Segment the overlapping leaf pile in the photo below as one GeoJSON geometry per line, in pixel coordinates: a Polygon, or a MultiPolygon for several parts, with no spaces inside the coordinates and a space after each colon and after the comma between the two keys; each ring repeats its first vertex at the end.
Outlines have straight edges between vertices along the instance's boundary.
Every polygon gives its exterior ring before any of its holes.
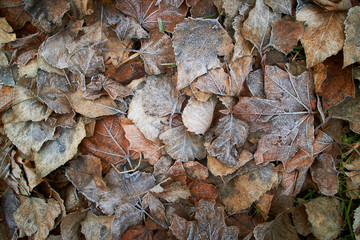
{"type": "MultiPolygon", "coordinates": [[[[1,223],[0,236],[10,239],[21,237],[32,239],[190,239],[299,239],[300,235],[332,240],[338,236],[342,222],[340,202],[334,196],[340,191],[336,166],[340,148],[335,144],[348,120],[352,131],[359,133],[359,103],[353,78],[359,70],[360,56],[360,7],[358,2],[349,0],[335,1],[231,0],[146,0],[85,1],[8,0],[0,2],[0,94],[1,125],[0,131],[1,223]],[[326,196],[309,202],[293,200],[311,188],[326,196]],[[274,220],[266,222],[268,215],[276,216],[274,220]],[[262,214],[253,215],[254,209],[262,214]]],[[[352,189],[359,190],[358,167],[356,161],[346,165],[352,189]]],[[[358,228],[358,216],[353,228],[358,228]]]]}

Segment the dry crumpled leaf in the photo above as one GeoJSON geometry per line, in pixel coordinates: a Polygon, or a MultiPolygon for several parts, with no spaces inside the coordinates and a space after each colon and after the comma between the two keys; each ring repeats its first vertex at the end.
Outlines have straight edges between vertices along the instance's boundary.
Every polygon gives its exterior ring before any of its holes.
{"type": "Polygon", "coordinates": [[[82,119],[81,118],[74,128],[60,128],[60,132],[58,137],[54,140],[47,141],[38,152],[34,154],[34,159],[36,167],[36,172],[40,179],[42,178],[60,166],[64,164],[69,160],[76,154],[78,150],[78,146],[84,137],[86,136],[85,127],[82,119]]]}
{"type": "Polygon", "coordinates": [[[349,178],[350,176],[351,181],[358,187],[360,186],[360,160],[359,158],[355,158],[351,163],[345,163],[344,166],[347,167],[345,168],[351,172],[346,172],[346,174],[349,178]]]}
{"type": "Polygon", "coordinates": [[[132,122],[130,123],[124,123],[124,120],[121,125],[125,132],[125,136],[128,140],[130,144],[129,148],[127,149],[135,151],[144,155],[144,159],[148,161],[151,165],[155,165],[162,155],[160,145],[161,145],[160,141],[151,141],[146,138],[145,137],[142,133],[132,122]]]}
{"type": "Polygon", "coordinates": [[[54,1],[38,0],[30,0],[26,2],[24,9],[26,11],[29,13],[32,19],[32,24],[38,28],[48,33],[53,32],[57,27],[61,26],[62,22],[62,18],[65,13],[70,9],[70,5],[69,1],[65,0],[54,1]]]}
{"type": "Polygon", "coordinates": [[[282,13],[290,15],[292,15],[292,9],[294,5],[295,1],[291,0],[265,0],[265,3],[271,7],[274,12],[278,13],[282,13]]]}
{"type": "Polygon", "coordinates": [[[61,238],[63,239],[80,240],[80,224],[86,216],[88,212],[84,211],[82,212],[71,212],[69,213],[62,219],[60,227],[61,227],[61,238]]]}
{"type": "Polygon", "coordinates": [[[0,2],[0,11],[2,14],[2,16],[6,16],[7,20],[14,29],[19,29],[24,26],[25,23],[30,20],[30,15],[25,11],[24,10],[24,4],[22,0],[4,0],[0,2]],[[7,7],[9,6],[15,6],[13,7],[7,7]]]}
{"type": "Polygon", "coordinates": [[[260,53],[263,52],[263,49],[269,42],[271,30],[271,25],[273,21],[280,19],[280,14],[275,13],[271,11],[269,7],[265,5],[264,0],[257,0],[254,8],[250,12],[248,17],[244,23],[241,32],[245,39],[249,40],[256,46],[260,53]]]}
{"type": "Polygon", "coordinates": [[[306,5],[296,12],[296,19],[299,21],[304,21],[305,25],[306,25],[305,32],[301,39],[301,42],[305,50],[307,66],[309,68],[314,66],[319,63],[323,62],[328,57],[337,54],[343,47],[345,38],[344,33],[344,22],[346,15],[344,12],[326,11],[318,7],[311,5],[306,5]]]}
{"type": "Polygon", "coordinates": [[[229,82],[230,88],[230,96],[239,96],[241,92],[243,89],[244,82],[245,82],[248,75],[252,70],[252,67],[254,60],[252,56],[247,56],[232,61],[229,66],[230,70],[230,84],[229,82]]]}
{"type": "Polygon", "coordinates": [[[356,238],[356,240],[359,240],[360,238],[360,231],[359,233],[360,225],[360,205],[359,208],[358,206],[354,212],[354,215],[353,230],[355,234],[356,238]]]}
{"type": "Polygon", "coordinates": [[[152,232],[149,228],[148,230],[144,225],[139,225],[130,229],[123,234],[121,239],[124,240],[152,240],[153,238],[153,230],[152,232]]]}
{"type": "Polygon", "coordinates": [[[142,201],[142,205],[144,209],[145,209],[149,208],[151,216],[154,218],[160,223],[164,225],[167,225],[167,220],[165,214],[165,208],[161,201],[159,199],[149,192],[143,197],[142,201]]]}
{"type": "Polygon", "coordinates": [[[168,202],[176,202],[180,199],[187,199],[191,197],[190,189],[189,189],[187,185],[182,185],[180,181],[178,181],[162,187],[159,185],[156,186],[150,190],[153,195],[165,200],[168,202]]]}
{"type": "Polygon", "coordinates": [[[114,219],[114,216],[97,216],[92,213],[89,211],[87,214],[86,218],[81,222],[81,231],[85,236],[86,239],[91,240],[103,239],[104,240],[111,240],[112,238],[112,233],[111,235],[112,227],[112,223],[114,219]]]}
{"type": "Polygon", "coordinates": [[[125,14],[134,18],[146,29],[150,31],[158,28],[158,19],[160,18],[163,23],[164,30],[172,33],[175,27],[178,23],[182,22],[187,12],[188,8],[184,3],[179,7],[172,5],[171,1],[164,1],[157,5],[156,5],[154,0],[130,0],[128,1],[116,1],[115,7],[117,8],[125,14]]]}
{"type": "Polygon", "coordinates": [[[224,209],[222,206],[216,205],[213,201],[201,199],[196,206],[197,210],[195,216],[195,221],[188,221],[181,217],[175,214],[171,222],[170,229],[177,239],[184,240],[207,239],[219,239],[223,240],[228,239],[237,239],[238,234],[239,230],[237,227],[233,226],[228,227],[225,222],[224,215],[224,209]]]}
{"type": "Polygon", "coordinates": [[[312,165],[310,169],[311,171],[311,175],[313,180],[317,185],[321,193],[327,196],[332,196],[338,193],[339,188],[338,175],[333,157],[331,155],[327,154],[320,154],[322,155],[318,156],[312,165]]]}
{"type": "Polygon", "coordinates": [[[307,214],[309,220],[312,225],[312,231],[315,237],[319,239],[329,240],[334,239],[338,236],[341,231],[342,214],[340,201],[334,198],[321,197],[313,200],[305,204],[307,214]]]}
{"type": "Polygon", "coordinates": [[[174,128],[169,129],[164,132],[160,134],[159,138],[164,142],[165,146],[165,151],[174,159],[184,161],[182,162],[192,161],[196,158],[197,159],[202,159],[206,157],[206,152],[203,147],[204,139],[199,135],[194,134],[186,131],[185,126],[179,126],[174,128]]]}
{"type": "Polygon", "coordinates": [[[158,31],[153,31],[155,32],[150,32],[150,38],[148,39],[142,40],[141,44],[140,55],[143,60],[146,73],[151,75],[155,75],[163,73],[168,69],[167,63],[175,63],[175,58],[174,51],[172,47],[172,42],[170,37],[166,34],[158,31]]]}
{"type": "Polygon", "coordinates": [[[184,124],[188,131],[193,132],[197,134],[204,134],[209,128],[212,122],[214,110],[217,102],[217,98],[212,97],[209,101],[204,102],[191,98],[188,102],[183,111],[182,115],[182,119],[184,124]]]}
{"type": "MultiPolygon", "coordinates": [[[[287,54],[292,51],[293,47],[297,45],[299,39],[300,39],[304,32],[304,25],[299,22],[286,21],[282,20],[277,20],[272,23],[272,29],[271,33],[270,42],[269,44],[285,54],[287,54]]],[[[289,2],[291,1],[287,1],[285,2],[289,2]]]]}
{"type": "Polygon", "coordinates": [[[69,93],[72,92],[72,87],[70,82],[63,76],[53,73],[48,73],[44,71],[40,70],[37,73],[37,95],[40,99],[44,101],[47,106],[55,111],[56,113],[63,114],[71,112],[72,108],[70,103],[65,93],[69,93]]]}
{"type": "Polygon", "coordinates": [[[233,46],[231,39],[217,20],[207,19],[198,19],[186,18],[182,23],[178,24],[175,30],[173,38],[173,44],[178,71],[178,76],[177,89],[182,89],[189,85],[194,80],[198,77],[206,73],[211,69],[220,67],[220,62],[217,56],[225,56],[226,59],[229,59],[231,50],[232,50],[233,46]]]}
{"type": "Polygon", "coordinates": [[[356,62],[360,62],[360,47],[358,43],[358,34],[357,34],[360,30],[360,6],[355,6],[348,11],[348,14],[346,19],[344,23],[345,23],[345,34],[346,38],[345,39],[343,51],[344,57],[344,62],[343,67],[345,67],[351,64],[356,62]]]}
{"type": "Polygon", "coordinates": [[[315,0],[314,2],[320,6],[326,9],[326,10],[333,11],[333,10],[338,11],[342,11],[350,9],[352,5],[352,2],[349,0],[342,0],[338,1],[330,0],[315,0]]]}
{"type": "Polygon", "coordinates": [[[110,190],[106,185],[102,177],[102,168],[100,159],[94,156],[90,155],[83,155],[71,161],[69,166],[66,171],[66,175],[69,180],[77,189],[80,192],[88,199],[94,202],[98,202],[104,193],[110,191],[110,190]]]}
{"type": "Polygon", "coordinates": [[[169,114],[173,114],[180,111],[182,103],[184,99],[175,88],[174,84],[172,80],[172,76],[168,75],[161,75],[157,76],[150,76],[146,78],[146,83],[141,94],[142,99],[142,103],[146,113],[155,116],[162,117],[169,114]]]}
{"type": "Polygon", "coordinates": [[[16,40],[16,34],[11,32],[13,32],[13,30],[11,26],[10,26],[6,20],[6,18],[0,18],[0,44],[2,44],[14,41],[16,40]]]}
{"type": "Polygon", "coordinates": [[[52,199],[46,200],[38,198],[33,197],[29,197],[16,211],[14,214],[14,218],[19,229],[27,236],[33,236],[35,240],[46,239],[50,231],[54,228],[54,222],[55,218],[59,216],[61,212],[60,207],[56,200],[52,199]]]}
{"type": "Polygon", "coordinates": [[[184,162],[184,166],[187,176],[188,174],[191,178],[203,180],[207,178],[209,176],[208,169],[207,167],[196,161],[189,161],[185,163],[184,162]]]}
{"type": "Polygon", "coordinates": [[[295,228],[292,224],[291,219],[289,215],[285,213],[277,217],[273,220],[269,222],[263,223],[256,226],[254,230],[254,235],[256,240],[276,240],[280,239],[285,240],[294,240],[299,239],[295,228]]]}
{"type": "Polygon", "coordinates": [[[191,84],[191,88],[196,88],[203,92],[209,93],[213,93],[219,95],[227,95],[230,93],[229,78],[228,74],[225,72],[223,68],[214,68],[216,69],[211,69],[205,74],[200,76],[191,84]]]}
{"type": "Polygon", "coordinates": [[[233,114],[230,114],[220,119],[218,123],[212,131],[210,129],[209,134],[212,135],[207,135],[206,138],[207,151],[210,156],[214,157],[219,160],[223,163],[230,167],[235,167],[238,163],[240,154],[238,148],[242,147],[246,141],[249,129],[247,123],[234,117],[233,114]]]}
{"type": "Polygon", "coordinates": [[[112,239],[120,239],[124,232],[130,228],[142,223],[143,218],[144,218],[142,210],[136,208],[132,205],[128,203],[126,203],[117,208],[115,214],[115,218],[112,223],[112,239]]]}
{"type": "Polygon", "coordinates": [[[257,200],[266,192],[278,184],[280,180],[279,173],[272,169],[274,165],[270,164],[262,167],[235,177],[231,181],[226,184],[219,186],[221,199],[225,207],[228,214],[233,214],[241,211],[251,206],[251,204],[257,200]]]}

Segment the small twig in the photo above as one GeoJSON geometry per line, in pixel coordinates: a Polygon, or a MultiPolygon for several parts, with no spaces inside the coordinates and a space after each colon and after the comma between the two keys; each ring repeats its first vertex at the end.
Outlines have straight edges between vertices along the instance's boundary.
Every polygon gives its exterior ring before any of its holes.
{"type": "Polygon", "coordinates": [[[112,166],[118,174],[122,174],[131,172],[135,172],[140,166],[142,160],[142,156],[140,152],[140,156],[138,164],[136,167],[130,170],[122,171],[120,171],[111,163],[112,166]]]}

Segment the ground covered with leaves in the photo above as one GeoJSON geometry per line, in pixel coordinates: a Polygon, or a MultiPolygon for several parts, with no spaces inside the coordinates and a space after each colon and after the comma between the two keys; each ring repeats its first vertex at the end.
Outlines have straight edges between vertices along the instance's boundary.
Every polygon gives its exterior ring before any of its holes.
{"type": "Polygon", "coordinates": [[[1,0],[0,5],[0,198],[0,239],[155,239],[257,239],[291,240],[298,239],[360,239],[360,89],[360,3],[355,0],[65,0],[1,0]]]}

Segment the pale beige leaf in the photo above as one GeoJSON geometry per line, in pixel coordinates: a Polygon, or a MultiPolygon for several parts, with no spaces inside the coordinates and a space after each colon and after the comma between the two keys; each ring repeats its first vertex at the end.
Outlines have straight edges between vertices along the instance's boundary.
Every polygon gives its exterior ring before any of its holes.
{"type": "Polygon", "coordinates": [[[251,204],[257,200],[266,192],[271,189],[278,184],[280,180],[279,173],[273,170],[273,164],[269,164],[264,167],[262,167],[235,177],[228,183],[224,185],[220,186],[220,193],[222,201],[225,206],[227,213],[231,214],[242,211],[251,206],[251,204]]]}
{"type": "MultiPolygon", "coordinates": [[[[244,20],[242,16],[238,15],[234,20],[232,24],[232,26],[235,31],[234,35],[235,41],[234,52],[231,60],[235,60],[244,57],[253,55],[252,54],[253,50],[253,46],[249,41],[245,40],[244,36],[241,33],[241,28],[242,30],[244,20]]],[[[249,4],[248,7],[250,7],[249,4]]]]}
{"type": "Polygon", "coordinates": [[[355,6],[348,11],[348,13],[347,17],[345,21],[345,35],[346,35],[343,52],[344,50],[344,63],[343,67],[345,67],[351,64],[356,62],[360,62],[360,46],[359,42],[360,22],[360,6],[355,6]]]}
{"type": "Polygon", "coordinates": [[[167,201],[168,202],[176,202],[180,199],[187,199],[191,197],[191,194],[189,189],[187,185],[182,185],[181,182],[174,182],[169,185],[162,187],[157,186],[150,190],[153,194],[167,201]]]}
{"type": "Polygon", "coordinates": [[[257,0],[255,7],[250,12],[248,17],[244,23],[241,33],[243,34],[244,38],[252,42],[257,48],[261,53],[264,47],[269,43],[271,30],[271,25],[273,21],[280,19],[281,15],[273,12],[270,9],[266,4],[265,6],[264,0],[257,0]]]}
{"type": "Polygon", "coordinates": [[[86,217],[81,223],[81,232],[86,236],[84,237],[88,240],[100,240],[98,239],[107,240],[112,240],[111,227],[112,223],[114,219],[114,216],[95,216],[93,213],[89,212],[88,213],[86,217]]]}
{"type": "Polygon", "coordinates": [[[285,14],[292,15],[292,7],[294,6],[295,2],[294,0],[265,0],[265,3],[271,7],[274,12],[279,13],[283,13],[285,14]]]}
{"type": "Polygon", "coordinates": [[[217,56],[224,56],[228,60],[233,46],[231,39],[217,20],[207,19],[198,19],[186,18],[183,23],[178,24],[175,30],[173,38],[173,43],[177,66],[178,68],[178,78],[177,89],[183,89],[199,76],[203,75],[210,69],[220,67],[220,62],[217,56]]]}
{"type": "Polygon", "coordinates": [[[343,48],[345,36],[344,33],[344,21],[347,13],[342,12],[326,11],[318,7],[310,5],[306,5],[299,10],[296,14],[296,18],[298,21],[302,21],[306,24],[305,32],[301,39],[301,42],[305,50],[307,65],[308,68],[312,67],[319,63],[323,62],[327,58],[338,53],[343,48]]]}
{"type": "Polygon", "coordinates": [[[188,130],[197,134],[204,134],[209,128],[211,124],[213,117],[213,113],[217,102],[217,98],[212,98],[206,102],[202,102],[191,98],[185,107],[182,115],[182,119],[184,123],[185,127],[187,127],[188,130]]]}
{"type": "Polygon", "coordinates": [[[227,73],[225,72],[223,68],[218,68],[214,69],[210,69],[207,73],[203,75],[198,77],[191,85],[192,89],[196,88],[200,90],[201,91],[208,93],[213,93],[219,95],[227,95],[230,91],[229,81],[229,77],[227,73]]]}
{"type": "Polygon", "coordinates": [[[36,166],[37,174],[40,178],[44,177],[51,172],[67,162],[69,160],[76,154],[78,150],[78,146],[83,138],[86,136],[85,128],[84,124],[81,119],[78,124],[73,128],[66,128],[68,129],[61,128],[59,136],[56,140],[52,140],[45,143],[40,150],[34,155],[34,159],[36,166]]]}
{"type": "Polygon", "coordinates": [[[173,159],[184,161],[182,162],[191,161],[195,159],[200,159],[198,160],[205,158],[206,152],[203,147],[204,139],[199,135],[187,132],[184,126],[180,126],[178,127],[169,129],[166,131],[160,134],[159,138],[164,142],[165,146],[165,150],[173,159]]]}
{"type": "Polygon", "coordinates": [[[3,44],[17,40],[16,39],[16,33],[10,33],[14,31],[13,30],[11,26],[10,26],[6,20],[6,18],[0,18],[0,44],[3,44]]]}
{"type": "Polygon", "coordinates": [[[18,227],[25,232],[26,236],[33,236],[35,240],[46,239],[49,233],[54,227],[54,222],[55,218],[59,216],[61,212],[60,205],[53,199],[49,199],[48,201],[39,198],[29,197],[16,211],[14,214],[14,218],[18,227]]]}

